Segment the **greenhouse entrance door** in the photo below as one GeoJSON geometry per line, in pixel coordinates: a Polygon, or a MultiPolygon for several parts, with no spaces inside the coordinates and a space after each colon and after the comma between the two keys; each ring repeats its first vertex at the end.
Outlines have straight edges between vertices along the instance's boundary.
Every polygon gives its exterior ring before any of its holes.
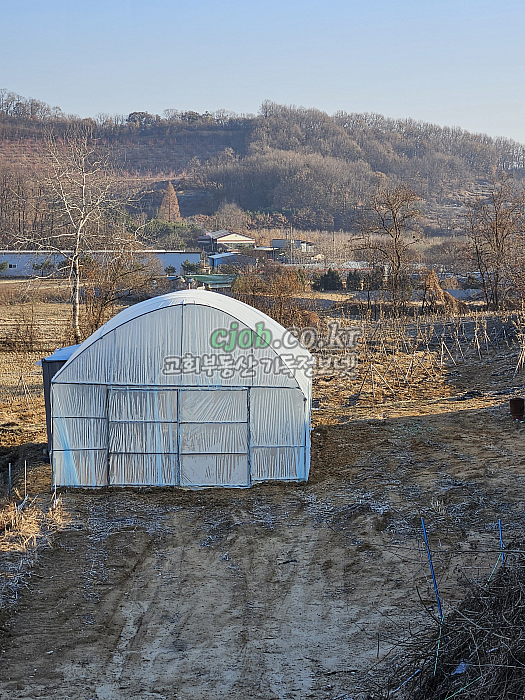
{"type": "Polygon", "coordinates": [[[113,485],[168,485],[192,487],[207,486],[250,486],[250,477],[248,404],[250,390],[240,389],[130,388],[110,387],[108,395],[108,484],[113,485]]]}

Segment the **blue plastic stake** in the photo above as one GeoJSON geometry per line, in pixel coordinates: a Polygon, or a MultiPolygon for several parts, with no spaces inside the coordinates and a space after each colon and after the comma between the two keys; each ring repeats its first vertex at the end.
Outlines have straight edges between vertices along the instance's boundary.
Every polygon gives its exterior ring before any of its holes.
{"type": "Polygon", "coordinates": [[[422,526],[424,535],[430,567],[433,581],[440,618],[443,622],[443,616],[437,584],[434,571],[430,549],[423,517],[421,517],[422,526]]]}
{"type": "Polygon", "coordinates": [[[504,546],[502,536],[502,532],[501,519],[498,520],[499,527],[499,531],[501,550],[501,557],[502,565],[503,567],[505,562],[504,557],[504,546]]]}

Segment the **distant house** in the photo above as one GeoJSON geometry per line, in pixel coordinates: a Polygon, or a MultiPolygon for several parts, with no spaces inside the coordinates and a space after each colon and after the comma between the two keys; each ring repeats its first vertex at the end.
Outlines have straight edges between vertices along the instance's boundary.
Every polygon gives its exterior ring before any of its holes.
{"type": "Polygon", "coordinates": [[[479,289],[446,289],[447,292],[457,300],[462,300],[466,301],[470,300],[473,301],[484,300],[484,295],[483,290],[479,289]]]}
{"type": "Polygon", "coordinates": [[[352,271],[358,271],[367,272],[373,269],[374,266],[370,263],[366,261],[355,261],[351,260],[343,263],[340,267],[345,270],[352,271]]]}
{"type": "Polygon", "coordinates": [[[188,281],[193,283],[197,288],[202,287],[207,290],[220,292],[225,294],[229,294],[232,286],[238,275],[214,274],[209,275],[192,275],[185,277],[188,281]]]}
{"type": "MultiPolygon", "coordinates": [[[[36,251],[26,250],[0,250],[0,263],[7,262],[7,267],[2,276],[18,277],[49,276],[55,274],[67,266],[65,256],[55,251],[45,250],[36,251]]],[[[182,264],[187,261],[200,264],[200,252],[161,250],[138,250],[137,255],[155,257],[159,262],[163,270],[170,267],[178,274],[183,273],[182,264]]],[[[110,250],[98,250],[93,251],[86,251],[86,255],[100,255],[107,256],[110,250]]],[[[65,250],[66,255],[70,252],[65,250]]]]}
{"type": "Polygon", "coordinates": [[[177,274],[185,274],[182,266],[186,261],[198,265],[201,261],[201,256],[199,252],[174,251],[164,250],[152,250],[143,252],[156,256],[164,270],[168,268],[174,268],[177,274]]]}
{"type": "Polygon", "coordinates": [[[279,256],[279,250],[269,246],[256,246],[254,249],[254,253],[259,257],[263,258],[276,260],[279,256]]]}
{"type": "Polygon", "coordinates": [[[271,247],[275,249],[283,249],[289,247],[295,250],[305,253],[309,253],[313,252],[314,248],[313,243],[308,241],[295,239],[287,240],[289,239],[272,239],[271,243],[271,247]]]}
{"type": "Polygon", "coordinates": [[[211,270],[217,270],[222,265],[228,265],[240,268],[244,268],[248,266],[253,266],[256,262],[254,258],[237,252],[223,252],[225,253],[210,254],[208,258],[211,270]]]}
{"type": "Polygon", "coordinates": [[[217,250],[219,246],[224,246],[229,248],[244,245],[253,247],[255,244],[255,239],[242,234],[230,232],[225,229],[213,232],[208,232],[204,235],[198,238],[198,243],[207,246],[209,246],[212,252],[217,250]]]}

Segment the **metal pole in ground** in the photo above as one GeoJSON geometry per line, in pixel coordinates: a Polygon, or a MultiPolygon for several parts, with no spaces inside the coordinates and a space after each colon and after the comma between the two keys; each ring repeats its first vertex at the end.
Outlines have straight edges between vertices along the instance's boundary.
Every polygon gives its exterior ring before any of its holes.
{"type": "Polygon", "coordinates": [[[422,526],[424,535],[430,567],[431,572],[433,581],[438,608],[441,621],[443,621],[443,616],[438,588],[433,566],[431,554],[427,535],[423,517],[421,517],[422,526]]]}
{"type": "Polygon", "coordinates": [[[27,462],[25,459],[24,466],[24,498],[27,497],[27,462]]]}
{"type": "Polygon", "coordinates": [[[499,533],[501,550],[501,556],[502,566],[504,567],[505,563],[504,552],[504,546],[503,542],[502,533],[501,519],[498,520],[499,529],[499,533]]]}
{"type": "Polygon", "coordinates": [[[11,499],[11,463],[9,463],[8,468],[8,497],[10,501],[11,499]]]}

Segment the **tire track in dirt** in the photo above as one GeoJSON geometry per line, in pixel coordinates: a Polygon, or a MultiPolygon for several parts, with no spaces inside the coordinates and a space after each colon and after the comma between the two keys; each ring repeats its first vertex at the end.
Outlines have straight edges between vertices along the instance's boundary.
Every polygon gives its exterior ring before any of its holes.
{"type": "MultiPolygon", "coordinates": [[[[328,510],[320,498],[300,492],[276,499],[270,487],[266,504],[250,496],[232,500],[227,510],[213,499],[208,509],[194,503],[185,508],[165,508],[154,533],[148,532],[147,516],[153,495],[140,497],[130,515],[136,522],[132,529],[122,529],[99,541],[100,526],[63,534],[55,551],[43,557],[36,569],[47,583],[42,599],[33,587],[17,616],[17,645],[6,651],[11,676],[3,677],[0,688],[23,698],[43,697],[112,700],[125,697],[202,699],[287,698],[325,697],[327,678],[335,694],[347,691],[349,665],[355,666],[368,642],[370,624],[376,625],[381,615],[370,607],[383,601],[370,590],[370,580],[364,580],[348,537],[321,522],[328,510]],[[25,648],[28,657],[21,658],[19,648],[25,648]]],[[[67,495],[72,502],[95,500],[95,511],[101,496],[67,495]]],[[[339,502],[352,506],[352,494],[339,494],[339,502]]],[[[356,554],[359,560],[374,555],[367,551],[356,554]]],[[[360,529],[363,522],[350,520],[350,526],[360,529]]]]}

